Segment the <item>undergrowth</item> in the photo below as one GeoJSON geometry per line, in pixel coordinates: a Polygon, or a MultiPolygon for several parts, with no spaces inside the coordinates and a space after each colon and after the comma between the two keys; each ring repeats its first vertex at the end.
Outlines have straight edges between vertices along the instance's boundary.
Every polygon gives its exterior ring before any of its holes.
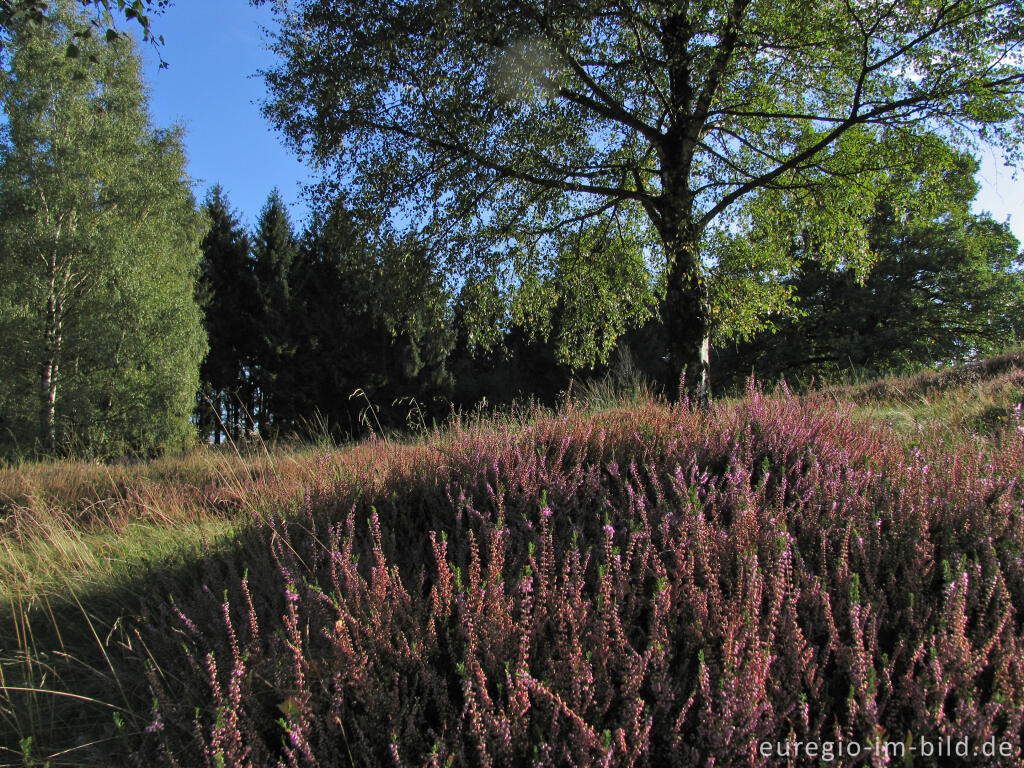
{"type": "MultiPolygon", "coordinates": [[[[1015,365],[970,382],[1006,412],[981,429],[960,411],[915,413],[900,427],[861,414],[872,404],[953,398],[954,385],[896,384],[901,394],[792,396],[754,392],[705,412],[634,396],[596,410],[569,402],[561,412],[519,418],[462,420],[423,439],[228,461],[217,469],[119,468],[107,486],[83,467],[80,478],[5,477],[4,581],[11,620],[0,670],[0,763],[19,765],[335,766],[442,765],[765,766],[787,764],[761,750],[764,743],[907,744],[923,738],[1006,745],[1013,755],[986,760],[989,765],[1020,766],[1024,707],[1024,446],[1015,365]],[[173,554],[146,540],[133,526],[183,532],[173,554]],[[60,553],[56,531],[79,536],[90,556],[60,553]],[[48,557],[71,564],[62,582],[42,561],[48,557]],[[125,555],[123,565],[102,564],[103,545],[125,555]]],[[[977,757],[917,757],[913,765],[977,765],[977,757]]],[[[831,765],[867,765],[864,756],[835,758],[831,765]]]]}

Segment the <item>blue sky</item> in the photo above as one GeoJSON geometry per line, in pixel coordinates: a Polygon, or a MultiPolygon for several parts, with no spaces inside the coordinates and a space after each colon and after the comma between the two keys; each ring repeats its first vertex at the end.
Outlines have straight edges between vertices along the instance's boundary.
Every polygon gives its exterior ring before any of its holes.
{"type": "Polygon", "coordinates": [[[997,151],[985,151],[980,154],[981,166],[977,179],[982,186],[974,205],[975,211],[989,211],[997,221],[1004,222],[1009,217],[1011,229],[1024,246],[1024,170],[1018,172],[1014,180],[1014,168],[1006,167],[997,151]]]}
{"type": "Polygon", "coordinates": [[[155,125],[162,127],[181,122],[186,128],[185,144],[197,199],[201,201],[212,184],[220,182],[244,223],[253,225],[272,188],[277,185],[289,206],[296,229],[306,215],[307,207],[302,199],[301,184],[313,180],[308,170],[284,147],[282,139],[260,114],[259,103],[266,91],[261,77],[255,74],[260,68],[268,68],[275,62],[260,27],[272,23],[269,7],[252,8],[247,0],[176,0],[164,13],[152,16],[153,31],[166,39],[159,53],[170,66],[160,71],[158,57],[149,45],[141,45],[145,61],[145,76],[150,88],[150,110],[155,125]]]}
{"type": "MultiPolygon", "coordinates": [[[[158,59],[149,46],[143,46],[146,65],[146,77],[151,89],[151,113],[158,127],[177,122],[184,124],[190,173],[197,181],[195,192],[200,201],[213,183],[221,183],[245,224],[253,225],[271,189],[277,185],[290,208],[296,229],[308,213],[300,186],[313,179],[310,173],[283,144],[282,139],[261,115],[258,104],[266,92],[257,70],[272,67],[276,59],[267,49],[267,39],[260,29],[273,23],[269,7],[252,8],[247,0],[177,0],[163,13],[153,18],[154,31],[165,38],[162,54],[170,68],[158,70],[158,59]]],[[[974,208],[991,212],[999,222],[1011,217],[1011,226],[1018,239],[1024,242],[1024,179],[1014,180],[996,152],[984,152],[979,180],[984,185],[974,208]]]]}

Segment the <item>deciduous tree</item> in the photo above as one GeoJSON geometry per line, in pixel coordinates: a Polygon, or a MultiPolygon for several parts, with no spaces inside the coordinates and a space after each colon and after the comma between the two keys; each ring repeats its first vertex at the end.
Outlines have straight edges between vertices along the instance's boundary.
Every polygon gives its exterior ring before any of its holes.
{"type": "MultiPolygon", "coordinates": [[[[91,38],[102,31],[103,38],[110,44],[124,35],[114,28],[112,12],[123,16],[126,21],[135,21],[142,33],[143,40],[150,42],[157,50],[163,43],[163,36],[153,34],[150,14],[160,13],[170,4],[170,0],[78,0],[77,6],[90,15],[80,18],[64,50],[70,58],[77,57],[81,51],[80,40],[91,38]]],[[[0,0],[0,52],[9,46],[11,30],[24,23],[41,25],[49,19],[60,4],[51,0],[0,0]]],[[[168,64],[161,59],[160,66],[165,68],[168,64]]]]}
{"type": "Polygon", "coordinates": [[[653,258],[661,277],[671,379],[684,374],[692,394],[707,397],[714,304],[711,280],[717,235],[744,224],[744,201],[759,190],[788,190],[797,204],[816,207],[819,241],[832,243],[829,260],[871,260],[861,223],[878,196],[878,169],[899,165],[925,126],[940,129],[961,147],[981,136],[1004,147],[1016,160],[1021,124],[1021,35],[1024,11],[1020,0],[942,0],[926,3],[879,0],[644,0],[633,2],[567,0],[274,0],[281,27],[274,46],[281,63],[264,74],[271,93],[265,112],[296,146],[358,191],[361,204],[381,206],[426,231],[432,246],[443,247],[453,274],[491,274],[505,295],[528,289],[538,309],[555,306],[558,266],[565,257],[620,263],[636,275],[653,258]],[[577,253],[561,248],[573,231],[601,234],[577,253]]]}
{"type": "Polygon", "coordinates": [[[187,438],[205,340],[194,293],[200,233],[199,219],[188,183],[180,130],[158,131],[149,124],[139,58],[128,38],[109,44],[83,39],[86,56],[68,59],[64,49],[82,20],[61,6],[43,23],[15,27],[9,67],[0,72],[0,92],[7,121],[0,150],[0,286],[6,373],[11,376],[3,404],[9,433],[53,451],[77,444],[90,452],[151,451],[187,438]]]}
{"type": "MultiPolygon", "coordinates": [[[[911,365],[960,362],[979,354],[990,354],[1024,337],[1024,266],[1019,243],[1006,225],[970,211],[979,187],[974,178],[979,164],[969,156],[951,152],[935,139],[931,151],[920,153],[917,168],[892,180],[892,193],[879,197],[874,211],[865,223],[869,243],[878,260],[867,272],[850,265],[831,270],[816,258],[817,244],[793,221],[787,233],[778,231],[779,220],[766,215],[753,234],[776,247],[790,249],[799,267],[783,281],[796,300],[788,314],[767,317],[771,324],[739,343],[721,346],[719,362],[738,385],[752,372],[768,380],[785,375],[791,380],[850,369],[884,371],[911,365]],[[936,168],[933,161],[945,154],[946,160],[936,168]],[[903,205],[891,199],[898,194],[905,198],[903,205]]],[[[774,199],[771,207],[785,206],[785,200],[774,199]]],[[[736,247],[751,248],[746,242],[736,247]]]]}

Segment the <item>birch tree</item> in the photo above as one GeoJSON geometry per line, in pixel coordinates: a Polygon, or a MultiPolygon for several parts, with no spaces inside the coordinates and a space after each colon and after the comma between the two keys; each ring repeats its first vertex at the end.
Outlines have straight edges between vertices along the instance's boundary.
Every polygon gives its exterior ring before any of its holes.
{"type": "MultiPolygon", "coordinates": [[[[591,318],[628,311],[635,290],[658,293],[668,337],[671,378],[703,401],[708,396],[709,358],[719,234],[746,226],[744,201],[764,190],[783,190],[816,215],[809,218],[834,263],[871,260],[862,223],[879,192],[879,169],[896,167],[924,129],[939,131],[961,149],[981,139],[1002,146],[1016,162],[1021,123],[1021,37],[1024,8],[1019,0],[941,0],[930,2],[875,0],[648,0],[276,0],[278,64],[264,74],[271,93],[265,112],[299,151],[357,193],[360,204],[381,207],[426,234],[459,281],[495,276],[510,305],[530,308],[524,315],[540,317],[566,290],[605,304],[591,318]],[[576,230],[587,243],[568,256],[627,271],[620,294],[592,290],[585,269],[576,283],[553,279],[576,230]]],[[[776,268],[769,257],[749,268],[756,275],[771,274],[776,268]]]]}
{"type": "Polygon", "coordinates": [[[199,219],[185,173],[180,130],[159,131],[150,127],[138,56],[127,38],[114,44],[82,41],[84,56],[68,59],[64,49],[82,20],[62,7],[43,24],[25,24],[14,31],[9,64],[0,75],[0,94],[7,121],[0,150],[0,260],[5,328],[3,335],[11,376],[22,383],[8,392],[7,419],[24,421],[27,379],[35,376],[36,438],[50,453],[74,439],[93,445],[123,443],[142,450],[166,439],[182,438],[182,417],[187,427],[204,342],[193,290],[198,259],[199,219]]]}

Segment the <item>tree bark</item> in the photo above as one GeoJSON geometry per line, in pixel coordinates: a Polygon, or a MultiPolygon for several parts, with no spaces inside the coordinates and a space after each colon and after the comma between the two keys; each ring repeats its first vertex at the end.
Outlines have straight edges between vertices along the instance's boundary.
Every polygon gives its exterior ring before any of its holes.
{"type": "Polygon", "coordinates": [[[667,262],[666,289],[663,318],[669,345],[669,359],[667,388],[669,392],[678,392],[680,400],[688,399],[704,408],[710,404],[710,344],[711,316],[708,286],[700,254],[701,233],[694,222],[690,211],[663,210],[661,217],[661,233],[667,262]]]}
{"type": "Polygon", "coordinates": [[[667,391],[678,392],[680,400],[688,399],[706,408],[710,401],[710,299],[700,248],[703,231],[695,216],[694,197],[690,182],[694,154],[707,120],[709,106],[733,44],[731,27],[734,15],[741,14],[745,0],[733,0],[733,15],[723,40],[724,51],[720,51],[714,67],[704,84],[694,83],[690,48],[699,25],[688,17],[689,10],[686,4],[662,23],[662,43],[669,73],[669,126],[658,148],[661,171],[661,195],[648,211],[662,240],[666,261],[666,292],[663,314],[669,349],[667,391]]]}
{"type": "Polygon", "coordinates": [[[59,359],[62,340],[62,319],[63,309],[61,299],[56,290],[56,275],[51,273],[46,319],[44,329],[44,354],[42,364],[40,394],[41,398],[40,421],[40,433],[46,448],[51,454],[55,452],[57,444],[55,415],[59,369],[59,359]]]}

